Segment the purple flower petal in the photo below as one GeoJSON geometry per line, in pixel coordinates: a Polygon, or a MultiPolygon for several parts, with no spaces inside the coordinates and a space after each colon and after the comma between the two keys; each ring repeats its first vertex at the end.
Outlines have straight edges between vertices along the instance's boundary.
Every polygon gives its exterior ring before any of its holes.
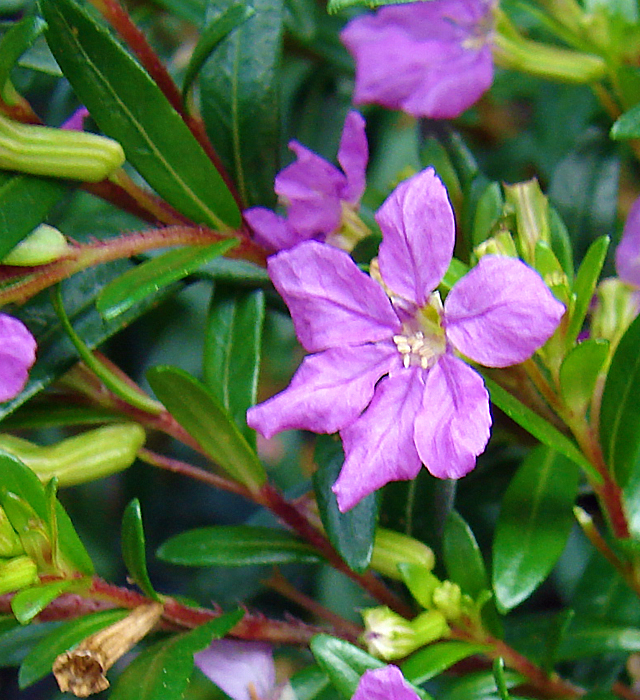
{"type": "Polygon", "coordinates": [[[366,168],[368,160],[368,146],[365,129],[365,120],[358,112],[351,110],[346,117],[337,157],[346,177],[346,182],[341,192],[341,199],[352,204],[358,203],[366,187],[366,168]]]}
{"type": "Polygon", "coordinates": [[[90,114],[86,107],[82,106],[75,111],[61,126],[60,128],[67,130],[73,130],[82,131],[84,128],[84,121],[90,114]]]}
{"type": "Polygon", "coordinates": [[[193,655],[195,664],[210,680],[234,700],[253,700],[248,688],[250,683],[254,689],[253,697],[268,698],[275,686],[275,668],[270,644],[259,642],[222,639],[213,641],[208,648],[193,655]]]}
{"type": "Polygon", "coordinates": [[[399,668],[391,665],[380,668],[366,671],[362,676],[352,700],[419,700],[419,696],[405,680],[399,668]]]}
{"type": "Polygon", "coordinates": [[[490,435],[491,417],[489,407],[489,396],[481,376],[462,361],[452,355],[444,355],[429,372],[425,382],[423,403],[415,419],[415,442],[422,462],[433,475],[439,478],[460,478],[474,468],[477,456],[484,451],[490,435]]]}
{"type": "Polygon", "coordinates": [[[504,256],[485,255],[471,271],[455,284],[445,301],[444,310],[446,334],[451,343],[461,352],[473,360],[488,367],[503,367],[519,363],[528,358],[549,339],[557,327],[564,312],[564,306],[555,298],[538,273],[519,260],[504,256]]]}
{"type": "Polygon", "coordinates": [[[345,512],[357,504],[364,497],[391,481],[412,479],[418,474],[421,464],[413,439],[413,423],[422,399],[423,383],[421,378],[422,370],[413,368],[399,371],[395,375],[382,379],[377,386],[373,400],[364,413],[353,423],[341,431],[345,455],[345,461],[339,476],[332,489],[336,496],[340,511],[345,512]]]}
{"type": "Polygon", "coordinates": [[[431,167],[398,185],[375,215],[383,234],[383,241],[380,247],[379,258],[380,271],[384,281],[392,291],[419,306],[423,306],[429,295],[437,286],[447,269],[452,257],[455,238],[455,223],[452,209],[444,186],[431,167]]]}
{"type": "Polygon", "coordinates": [[[302,234],[294,229],[285,218],[279,216],[272,211],[262,207],[254,207],[244,211],[243,216],[253,231],[256,242],[270,252],[274,252],[291,248],[306,239],[302,234]]]}
{"type": "Polygon", "coordinates": [[[8,401],[16,396],[23,389],[28,377],[28,372],[35,361],[36,341],[23,323],[17,319],[5,314],[0,314],[0,402],[8,401]]]}
{"type": "Polygon", "coordinates": [[[625,224],[620,242],[615,252],[616,268],[618,275],[623,281],[638,287],[640,287],[640,198],[638,198],[633,205],[630,211],[625,224]]]}
{"type": "Polygon", "coordinates": [[[303,429],[318,433],[334,433],[351,423],[359,416],[372,399],[376,382],[388,371],[397,353],[392,341],[354,347],[334,348],[306,357],[287,388],[283,391],[265,402],[248,410],[247,423],[268,439],[282,430],[303,429]]]}
{"type": "Polygon", "coordinates": [[[341,34],[341,38],[356,61],[355,103],[375,103],[395,109],[402,109],[417,117],[446,118],[456,117],[475,102],[491,84],[493,77],[492,57],[488,44],[490,27],[490,2],[474,0],[432,0],[404,5],[384,7],[375,14],[362,16],[352,20],[341,34]]]}
{"type": "Polygon", "coordinates": [[[388,298],[380,285],[358,268],[349,255],[342,251],[315,241],[306,241],[292,249],[283,251],[269,258],[268,263],[269,274],[276,288],[289,307],[298,339],[308,352],[317,352],[332,347],[360,345],[389,338],[400,329],[400,324],[388,298]]]}

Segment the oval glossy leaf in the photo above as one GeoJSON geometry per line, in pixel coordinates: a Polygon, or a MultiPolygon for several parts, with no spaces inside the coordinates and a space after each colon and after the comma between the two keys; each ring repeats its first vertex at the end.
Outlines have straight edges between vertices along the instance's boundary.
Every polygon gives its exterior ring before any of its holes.
{"type": "Polygon", "coordinates": [[[638,397],[640,390],[640,316],[633,321],[620,341],[611,362],[603,392],[600,415],[600,437],[605,460],[617,483],[624,488],[629,480],[637,481],[636,473],[640,470],[640,411],[638,411],[638,397]]]}
{"type": "Polygon", "coordinates": [[[217,397],[251,446],[255,447],[256,433],[246,425],[246,410],[256,403],[258,379],[260,365],[264,316],[264,293],[260,290],[250,292],[217,285],[214,290],[206,326],[203,360],[203,371],[205,382],[217,397]]]}
{"type": "Polygon", "coordinates": [[[209,456],[228,472],[231,477],[253,490],[259,489],[266,481],[266,473],[256,454],[251,448],[223,406],[209,389],[186,372],[172,366],[157,366],[147,372],[147,378],[157,397],[174,417],[200,445],[205,452],[209,456]]]}
{"type": "Polygon", "coordinates": [[[585,413],[591,401],[597,379],[604,364],[608,357],[609,349],[609,341],[592,338],[584,341],[573,348],[567,354],[560,368],[560,383],[561,393],[564,401],[576,414],[585,413]]]}
{"type": "Polygon", "coordinates": [[[96,304],[98,310],[105,319],[110,320],[130,309],[141,301],[164,287],[184,278],[212,260],[222,255],[236,245],[236,239],[202,247],[198,246],[182,247],[146,261],[126,272],[104,288],[98,297],[96,304]]]}
{"type": "Polygon", "coordinates": [[[67,622],[45,636],[28,654],[21,665],[19,673],[19,682],[21,690],[40,680],[50,673],[54,662],[58,655],[70,649],[90,635],[124,618],[131,611],[127,610],[108,610],[89,615],[67,622]]]}
{"type": "Polygon", "coordinates": [[[169,563],[191,566],[234,566],[276,564],[295,562],[317,562],[320,558],[311,547],[288,532],[264,527],[242,526],[216,526],[192,530],[175,536],[160,546],[157,552],[158,558],[169,563]]]}
{"type": "Polygon", "coordinates": [[[78,582],[73,580],[64,580],[37,586],[22,590],[15,594],[11,601],[11,608],[17,620],[22,624],[28,623],[54,600],[70,588],[77,585],[78,582]]]}
{"type": "Polygon", "coordinates": [[[340,441],[334,437],[321,435],[317,438],[314,458],[319,468],[313,475],[313,482],[319,511],[324,528],[331,543],[351,569],[357,572],[363,572],[368,566],[372,555],[378,512],[378,500],[375,494],[371,494],[345,513],[341,513],[338,508],[336,498],[331,489],[337,478],[344,462],[344,453],[340,441]]]}
{"type": "MultiPolygon", "coordinates": [[[[203,116],[209,138],[235,181],[245,204],[271,206],[275,203],[274,180],[278,167],[279,139],[280,130],[279,97],[281,88],[279,71],[282,47],[283,0],[253,0],[252,5],[255,14],[223,40],[202,67],[199,82],[203,116]]],[[[207,24],[214,22],[238,0],[209,3],[207,14],[207,24]]]]}
{"type": "Polygon", "coordinates": [[[223,637],[243,616],[242,611],[234,611],[201,626],[190,632],[174,636],[155,644],[141,653],[125,670],[119,678],[110,696],[110,700],[181,700],[188,685],[194,665],[194,653],[203,649],[215,638],[223,637]]]}
{"type": "Polygon", "coordinates": [[[488,589],[488,582],[484,562],[476,540],[469,526],[456,511],[450,511],[445,526],[443,542],[443,555],[448,578],[459,585],[462,591],[475,599],[482,591],[488,589]]]}
{"type": "Polygon", "coordinates": [[[159,602],[160,598],[153,588],[147,571],[145,541],[140,505],[138,499],[133,499],[126,508],[123,515],[121,527],[121,543],[123,560],[132,579],[147,596],[159,602]]]}
{"type": "Polygon", "coordinates": [[[577,493],[578,479],[578,470],[573,462],[545,447],[539,446],[531,451],[510,483],[502,503],[493,546],[493,585],[498,606],[508,611],[526,599],[547,577],[562,552],[573,523],[573,507],[577,493]]]}
{"type": "Polygon", "coordinates": [[[473,655],[482,654],[492,649],[486,646],[456,641],[446,641],[429,645],[412,654],[410,658],[400,665],[405,678],[416,684],[421,684],[443,672],[460,661],[473,655]]]}
{"type": "Polygon", "coordinates": [[[223,179],[182,120],[147,73],[111,36],[107,30],[96,22],[73,0],[42,0],[41,8],[48,25],[46,36],[52,52],[80,100],[87,108],[104,133],[120,142],[129,161],[158,193],[191,220],[218,228],[238,228],[241,222],[240,211],[223,179]]]}

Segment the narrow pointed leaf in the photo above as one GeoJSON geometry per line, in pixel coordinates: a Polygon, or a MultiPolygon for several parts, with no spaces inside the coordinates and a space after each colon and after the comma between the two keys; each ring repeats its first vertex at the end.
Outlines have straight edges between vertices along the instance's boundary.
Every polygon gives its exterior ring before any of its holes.
{"type": "Polygon", "coordinates": [[[47,24],[40,17],[33,15],[24,17],[21,21],[16,23],[5,33],[0,42],[0,91],[3,91],[10,76],[12,70],[15,64],[22,55],[33,43],[44,30],[47,24]]]}
{"type": "Polygon", "coordinates": [[[147,571],[145,541],[140,505],[138,499],[133,499],[126,508],[123,515],[121,529],[121,541],[123,560],[132,579],[147,596],[155,600],[161,600],[152,585],[147,571]]]}
{"type": "Polygon", "coordinates": [[[65,580],[36,586],[20,591],[14,595],[11,601],[11,608],[18,621],[22,624],[27,624],[48,605],[63,593],[75,585],[77,585],[77,581],[71,580],[65,580]]]}
{"type": "Polygon", "coordinates": [[[445,641],[432,644],[419,650],[401,664],[404,676],[416,684],[421,684],[441,673],[460,661],[473,655],[487,653],[491,648],[482,645],[456,641],[445,641]]]}

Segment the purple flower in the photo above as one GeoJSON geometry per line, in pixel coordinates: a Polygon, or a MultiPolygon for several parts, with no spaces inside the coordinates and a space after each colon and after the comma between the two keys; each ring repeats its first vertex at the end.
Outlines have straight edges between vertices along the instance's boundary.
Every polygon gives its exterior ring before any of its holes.
{"type": "Polygon", "coordinates": [[[491,85],[493,78],[493,65],[491,52],[492,0],[432,0],[400,5],[387,6],[372,14],[363,15],[349,22],[341,34],[341,39],[355,59],[356,69],[354,103],[373,103],[404,111],[414,116],[440,119],[457,117],[475,102],[491,85]]]}
{"type": "Polygon", "coordinates": [[[423,463],[432,474],[441,478],[458,478],[469,472],[488,441],[491,422],[488,394],[481,376],[460,358],[459,354],[488,367],[503,367],[524,361],[552,335],[564,311],[536,272],[515,258],[487,255],[450,290],[443,307],[436,289],[452,259],[455,232],[453,213],[444,187],[431,167],[399,185],[375,215],[383,235],[378,261],[382,285],[361,271],[345,252],[310,240],[268,259],[270,278],[289,307],[298,338],[308,353],[286,390],[248,411],[248,424],[266,437],[287,429],[304,429],[319,433],[340,432],[345,450],[345,462],[333,489],[343,512],[389,481],[414,479],[423,463]]]}
{"type": "Polygon", "coordinates": [[[15,397],[23,389],[28,377],[28,372],[35,361],[36,341],[23,323],[17,319],[5,314],[0,314],[0,402],[5,402],[15,397]]]}
{"type": "Polygon", "coordinates": [[[84,128],[84,120],[91,115],[85,106],[81,106],[59,127],[66,130],[73,130],[82,131],[84,128]]]}
{"type": "Polygon", "coordinates": [[[399,668],[393,665],[388,665],[380,668],[366,671],[361,677],[357,689],[351,700],[419,700],[419,696],[405,680],[399,668]]]}
{"type": "Polygon", "coordinates": [[[290,248],[302,241],[310,239],[324,240],[332,234],[338,234],[346,218],[356,210],[365,188],[365,174],[368,157],[368,151],[364,120],[358,112],[350,111],[346,118],[338,152],[338,160],[343,172],[296,141],[290,141],[289,146],[298,159],[279,173],[275,180],[275,190],[280,200],[287,207],[287,218],[280,217],[270,210],[260,207],[251,208],[244,212],[245,219],[254,231],[256,241],[271,252],[290,248]]]}
{"type": "Polygon", "coordinates": [[[615,253],[616,270],[621,280],[635,287],[640,288],[640,197],[634,203],[630,211],[625,224],[620,242],[615,253]]]}

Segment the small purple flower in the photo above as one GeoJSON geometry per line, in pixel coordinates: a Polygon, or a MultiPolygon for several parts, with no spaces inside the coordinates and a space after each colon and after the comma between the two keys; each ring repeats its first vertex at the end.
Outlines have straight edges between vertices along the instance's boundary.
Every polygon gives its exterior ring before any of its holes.
{"type": "Polygon", "coordinates": [[[310,240],[268,259],[269,276],[290,309],[298,339],[309,353],[286,390],[248,411],[248,424],[267,438],[285,429],[303,429],[318,433],[340,432],[345,450],[345,463],[333,488],[341,511],[347,511],[367,495],[390,481],[414,479],[423,463],[436,478],[459,478],[469,472],[488,441],[491,422],[488,394],[481,376],[457,355],[489,367],[503,367],[523,362],[553,334],[564,311],[536,271],[515,258],[487,255],[451,289],[443,306],[436,289],[451,262],[455,233],[454,217],[445,189],[431,167],[399,185],[375,215],[383,235],[379,256],[380,284],[360,270],[345,252],[310,240]]]}
{"type": "Polygon", "coordinates": [[[377,669],[366,671],[362,676],[352,700],[419,700],[419,696],[406,681],[398,667],[392,665],[388,665],[377,669]]]}
{"type": "Polygon", "coordinates": [[[296,161],[282,170],[275,179],[275,190],[280,200],[287,207],[287,218],[282,218],[269,209],[258,207],[244,211],[245,219],[254,231],[257,242],[271,252],[290,248],[302,241],[312,239],[324,240],[341,229],[345,217],[356,211],[365,188],[365,174],[368,157],[368,151],[364,120],[358,112],[350,111],[346,118],[338,152],[338,160],[343,172],[296,141],[290,141],[289,147],[297,157],[296,161]]]}
{"type": "Polygon", "coordinates": [[[373,103],[404,111],[414,116],[441,119],[457,117],[475,102],[491,85],[493,78],[493,64],[491,52],[492,0],[432,0],[384,7],[373,14],[362,15],[349,22],[341,34],[341,39],[355,59],[356,69],[354,103],[373,103]]]}
{"type": "Polygon", "coordinates": [[[73,130],[82,131],[84,128],[84,120],[91,115],[85,106],[81,106],[59,127],[66,130],[73,130]]]}
{"type": "Polygon", "coordinates": [[[28,378],[28,372],[35,361],[36,341],[23,323],[17,319],[5,314],[0,314],[0,402],[9,401],[21,392],[28,378]]]}
{"type": "Polygon", "coordinates": [[[634,203],[630,211],[625,224],[620,242],[615,253],[616,270],[621,280],[635,287],[640,288],[640,197],[634,203]]]}

